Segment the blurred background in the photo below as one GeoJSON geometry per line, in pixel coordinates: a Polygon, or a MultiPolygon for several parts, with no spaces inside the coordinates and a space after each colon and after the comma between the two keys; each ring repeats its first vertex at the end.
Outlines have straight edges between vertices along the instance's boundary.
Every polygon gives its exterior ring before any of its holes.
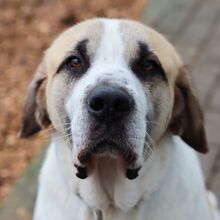
{"type": "MultiPolygon", "coordinates": [[[[57,35],[68,27],[84,19],[94,17],[120,17],[140,20],[158,30],[168,38],[176,47],[191,71],[196,89],[205,112],[206,120],[206,128],[211,152],[205,156],[200,156],[206,178],[207,186],[220,196],[220,46],[219,42],[220,36],[220,0],[165,0],[161,1],[157,0],[76,0],[0,0],[0,205],[2,202],[5,211],[9,204],[15,201],[15,196],[19,204],[20,199],[29,201],[27,194],[29,185],[36,184],[36,180],[42,154],[49,139],[49,133],[44,132],[28,140],[20,140],[17,136],[20,126],[22,111],[23,100],[26,88],[45,50],[57,35]],[[18,193],[14,188],[14,184],[19,189],[24,190],[18,193]]],[[[16,210],[16,219],[30,219],[30,213],[24,208],[15,205],[11,207],[16,210]]],[[[36,189],[28,203],[32,204],[27,208],[32,210],[36,189]]],[[[10,220],[9,216],[3,219],[10,220]]],[[[0,218],[2,209],[0,209],[0,218]]]]}

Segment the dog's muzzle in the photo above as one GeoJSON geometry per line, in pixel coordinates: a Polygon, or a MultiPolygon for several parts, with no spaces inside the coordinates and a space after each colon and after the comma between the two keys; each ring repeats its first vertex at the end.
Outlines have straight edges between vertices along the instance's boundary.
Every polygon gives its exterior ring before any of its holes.
{"type": "MultiPolygon", "coordinates": [[[[81,151],[78,156],[79,161],[85,166],[75,165],[77,172],[76,176],[84,180],[87,176],[87,168],[86,166],[94,154],[99,154],[108,152],[112,154],[116,151],[124,161],[128,164],[134,164],[134,162],[137,158],[137,156],[128,142],[126,142],[127,137],[125,129],[127,121],[130,115],[134,110],[134,99],[130,96],[126,90],[118,86],[112,85],[98,85],[90,91],[86,99],[86,107],[88,112],[90,124],[90,143],[87,148],[81,151]]],[[[128,179],[133,179],[137,177],[140,167],[136,167],[134,168],[127,168],[126,175],[128,179]]]]}

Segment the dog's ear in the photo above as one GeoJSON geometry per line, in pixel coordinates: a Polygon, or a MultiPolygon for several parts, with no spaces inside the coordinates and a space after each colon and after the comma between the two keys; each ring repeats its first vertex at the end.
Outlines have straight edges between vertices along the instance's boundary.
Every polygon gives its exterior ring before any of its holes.
{"type": "Polygon", "coordinates": [[[48,126],[50,124],[50,120],[46,109],[46,93],[45,95],[47,77],[46,70],[46,66],[44,61],[42,61],[38,67],[30,84],[28,88],[24,103],[24,110],[23,114],[22,125],[19,135],[22,138],[26,138],[38,132],[43,128],[48,126]]]}
{"type": "Polygon", "coordinates": [[[189,75],[184,67],[180,71],[175,84],[175,94],[174,105],[171,120],[169,127],[171,131],[175,134],[180,136],[186,143],[199,152],[204,153],[208,152],[208,148],[205,131],[204,126],[204,122],[203,113],[198,100],[194,94],[190,81],[189,75]]]}

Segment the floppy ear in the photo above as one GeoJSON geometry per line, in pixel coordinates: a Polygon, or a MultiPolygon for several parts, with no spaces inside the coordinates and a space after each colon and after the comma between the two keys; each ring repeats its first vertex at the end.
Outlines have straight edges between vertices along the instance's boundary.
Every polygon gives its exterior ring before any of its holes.
{"type": "Polygon", "coordinates": [[[19,136],[22,138],[26,138],[38,132],[43,128],[48,126],[50,124],[50,120],[46,109],[46,99],[45,90],[47,77],[46,73],[46,69],[44,61],[42,61],[38,67],[36,72],[28,88],[25,100],[24,106],[24,110],[22,122],[22,127],[19,136]]]}
{"type": "Polygon", "coordinates": [[[188,74],[184,68],[182,68],[176,80],[175,89],[175,97],[173,111],[171,119],[171,122],[169,126],[170,130],[175,134],[180,136],[186,143],[199,152],[204,153],[208,152],[208,148],[204,126],[204,122],[203,113],[198,100],[193,93],[191,85],[188,74]]]}

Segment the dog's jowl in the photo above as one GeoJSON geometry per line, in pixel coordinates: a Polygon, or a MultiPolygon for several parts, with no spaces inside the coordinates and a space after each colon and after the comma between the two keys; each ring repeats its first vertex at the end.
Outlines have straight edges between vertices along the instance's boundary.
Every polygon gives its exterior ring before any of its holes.
{"type": "Polygon", "coordinates": [[[190,78],[174,48],[165,38],[154,30],[135,21],[114,19],[91,19],[78,24],[70,28],[59,36],[46,51],[29,87],[26,95],[21,136],[25,138],[30,136],[49,126],[53,128],[51,142],[40,174],[39,187],[33,220],[126,220],[205,220],[218,219],[216,208],[210,199],[212,194],[206,192],[204,181],[197,157],[196,151],[203,153],[208,151],[204,127],[202,110],[190,84],[190,78]]]}

